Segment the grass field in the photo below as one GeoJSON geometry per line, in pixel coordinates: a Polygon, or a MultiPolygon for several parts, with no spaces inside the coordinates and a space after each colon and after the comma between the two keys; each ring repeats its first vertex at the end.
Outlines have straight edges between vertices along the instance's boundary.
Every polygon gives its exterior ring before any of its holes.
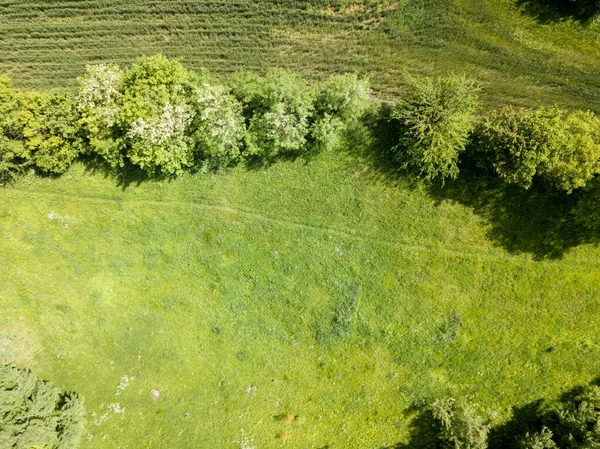
{"type": "MultiPolygon", "coordinates": [[[[586,245],[569,249],[562,258],[539,260],[531,251],[518,251],[490,238],[491,222],[457,202],[436,198],[429,186],[389,180],[353,155],[325,154],[310,162],[281,163],[261,172],[238,169],[226,174],[189,175],[171,183],[151,182],[119,187],[113,178],[86,172],[80,164],[60,179],[25,178],[16,185],[0,191],[0,253],[5,267],[0,273],[2,357],[34,369],[43,377],[84,394],[89,415],[87,448],[225,448],[248,447],[372,448],[389,447],[408,438],[407,408],[415,401],[445,394],[464,395],[481,405],[483,414],[499,422],[508,416],[510,406],[553,395],[569,386],[588,381],[600,372],[598,283],[600,278],[599,250],[586,245]],[[158,402],[151,398],[152,388],[161,392],[158,402]]],[[[519,229],[504,237],[518,243],[519,229]]]]}
{"type": "MultiPolygon", "coordinates": [[[[399,176],[382,154],[381,140],[357,132],[344,147],[307,161],[281,162],[259,170],[242,166],[224,173],[188,174],[172,182],[120,178],[77,164],[61,178],[27,176],[0,192],[0,361],[33,368],[40,377],[83,394],[89,414],[84,448],[161,449],[235,448],[398,449],[410,438],[410,406],[444,394],[462,396],[479,405],[481,414],[496,424],[510,417],[511,407],[556,394],[600,375],[600,249],[592,244],[598,237],[575,235],[566,219],[572,200],[547,196],[543,191],[524,192],[471,173],[442,187],[399,176]],[[161,393],[155,402],[151,390],[161,393]]],[[[112,61],[126,65],[140,55],[162,52],[192,68],[206,67],[224,76],[240,68],[260,71],[283,65],[316,80],[332,72],[357,70],[371,78],[377,95],[390,99],[402,92],[402,71],[424,74],[463,72],[483,82],[484,106],[551,104],[600,111],[598,24],[582,24],[571,18],[537,17],[507,0],[296,1],[277,0],[22,2],[0,0],[0,67],[23,88],[71,86],[87,62],[112,61]]]]}
{"type": "Polygon", "coordinates": [[[486,105],[491,106],[507,103],[529,106],[556,102],[568,107],[599,109],[600,95],[595,87],[600,71],[599,24],[583,25],[574,20],[542,21],[514,6],[515,0],[213,0],[176,0],[163,2],[146,0],[90,0],[83,2],[56,0],[51,2],[0,0],[0,67],[15,79],[18,85],[31,88],[61,87],[74,84],[76,77],[83,73],[85,64],[108,60],[127,66],[139,55],[162,52],[169,57],[179,57],[190,68],[205,67],[216,73],[225,75],[240,69],[263,71],[272,67],[286,67],[315,80],[333,72],[356,71],[371,78],[376,92],[382,97],[392,97],[402,92],[404,70],[424,74],[444,74],[451,71],[464,72],[484,83],[486,105]]]}

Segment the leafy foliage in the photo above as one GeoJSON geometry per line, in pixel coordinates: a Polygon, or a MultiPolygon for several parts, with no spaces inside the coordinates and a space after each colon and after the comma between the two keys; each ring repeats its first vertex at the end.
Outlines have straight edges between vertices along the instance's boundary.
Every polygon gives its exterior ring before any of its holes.
{"type": "Polygon", "coordinates": [[[62,393],[50,383],[39,379],[36,375],[29,371],[10,366],[0,366],[0,446],[4,448],[25,449],[36,447],[52,449],[73,449],[77,447],[84,430],[84,416],[83,399],[75,393],[62,393]]]}
{"type": "Polygon", "coordinates": [[[6,183],[11,181],[22,172],[25,167],[30,164],[29,157],[29,152],[23,143],[22,129],[18,114],[19,110],[19,92],[13,88],[11,80],[5,76],[0,76],[0,182],[6,183]]]}
{"type": "Polygon", "coordinates": [[[455,449],[483,449],[487,448],[487,440],[490,427],[486,425],[481,417],[469,406],[452,398],[446,398],[434,401],[431,406],[431,410],[434,417],[440,424],[441,428],[440,439],[445,447],[455,449]]]}
{"type": "Polygon", "coordinates": [[[193,98],[192,102],[195,109],[195,118],[193,126],[196,150],[201,160],[212,166],[226,166],[240,159],[241,153],[241,147],[246,131],[242,107],[241,103],[222,86],[203,83],[193,89],[193,98]]]}
{"type": "Polygon", "coordinates": [[[80,115],[80,123],[90,149],[101,156],[112,166],[122,166],[125,158],[119,148],[120,143],[119,138],[118,123],[122,99],[122,82],[123,74],[118,66],[100,64],[98,65],[87,65],[86,70],[86,75],[78,78],[79,88],[77,99],[77,105],[80,115]]]}
{"type": "Polygon", "coordinates": [[[360,118],[365,112],[369,105],[369,89],[367,81],[359,79],[356,73],[332,76],[319,86],[317,92],[315,100],[315,117],[311,129],[311,135],[318,146],[329,148],[336,145],[342,132],[351,124],[360,118]]]}
{"type": "Polygon", "coordinates": [[[394,149],[397,159],[407,167],[411,167],[419,171],[427,179],[442,178],[456,178],[459,172],[457,163],[459,155],[465,148],[474,125],[475,113],[478,103],[477,92],[479,88],[475,82],[463,76],[450,75],[442,78],[417,78],[409,77],[409,91],[405,98],[397,103],[391,117],[399,122],[401,133],[400,142],[394,149]]]}
{"type": "Polygon", "coordinates": [[[313,110],[313,95],[305,80],[299,76],[288,72],[281,71],[269,72],[264,78],[252,75],[241,74],[235,77],[233,83],[233,93],[244,106],[244,114],[248,120],[248,131],[246,135],[246,154],[266,159],[272,159],[279,155],[298,155],[307,149],[307,140],[310,122],[313,110]]]}
{"type": "Polygon", "coordinates": [[[47,173],[64,173],[80,153],[81,143],[78,137],[79,131],[78,124],[78,115],[75,101],[70,92],[57,92],[46,94],[35,92],[28,92],[21,95],[20,99],[21,107],[19,114],[25,146],[29,152],[32,161],[37,168],[47,173]]]}
{"type": "Polygon", "coordinates": [[[521,449],[558,449],[558,447],[552,439],[553,434],[551,430],[544,426],[540,432],[536,432],[532,434],[527,433],[525,437],[521,442],[521,449]]]}
{"type": "Polygon", "coordinates": [[[507,107],[499,111],[494,111],[485,118],[477,129],[474,148],[483,155],[479,163],[492,168],[502,178],[509,182],[518,184],[525,188],[529,188],[536,177],[543,178],[556,188],[570,193],[575,189],[583,187],[600,171],[600,121],[593,113],[580,111],[569,113],[556,107],[543,107],[537,110],[516,109],[507,107]]]}
{"type": "Polygon", "coordinates": [[[122,106],[119,113],[119,125],[126,138],[126,154],[130,161],[153,174],[178,175],[193,163],[193,147],[189,129],[193,119],[193,112],[188,100],[190,75],[178,61],[171,61],[161,55],[139,58],[136,62],[123,76],[123,89],[122,106]]]}
{"type": "Polygon", "coordinates": [[[557,427],[557,432],[560,438],[560,446],[569,449],[579,449],[600,447],[600,388],[596,385],[589,385],[569,399],[558,412],[559,424],[557,427]]]}

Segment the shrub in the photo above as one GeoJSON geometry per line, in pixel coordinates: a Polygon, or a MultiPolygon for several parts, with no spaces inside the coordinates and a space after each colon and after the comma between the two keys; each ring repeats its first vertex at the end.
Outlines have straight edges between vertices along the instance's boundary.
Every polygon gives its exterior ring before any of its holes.
{"type": "Polygon", "coordinates": [[[72,449],[77,447],[84,430],[84,416],[83,399],[75,393],[67,393],[61,392],[50,383],[39,379],[36,375],[29,371],[10,366],[0,366],[0,447],[4,448],[27,449],[31,448],[64,449],[72,449]]]}
{"type": "Polygon", "coordinates": [[[170,61],[162,55],[139,58],[133,66],[124,73],[122,104],[119,113],[119,126],[125,137],[126,155],[130,161],[152,174],[178,175],[182,173],[184,168],[191,166],[193,162],[193,142],[189,129],[194,116],[192,107],[189,103],[190,93],[190,75],[178,61],[170,61]]]}
{"type": "Polygon", "coordinates": [[[31,164],[29,152],[23,143],[22,128],[18,114],[20,106],[19,103],[19,92],[13,88],[11,80],[5,76],[0,76],[0,182],[4,184],[13,180],[23,171],[25,167],[31,164]]]}
{"type": "Polygon", "coordinates": [[[222,86],[202,83],[194,88],[192,104],[195,110],[195,118],[193,126],[196,151],[199,157],[204,163],[214,167],[226,166],[238,160],[241,154],[241,146],[246,131],[241,103],[222,86]]]}
{"type": "Polygon", "coordinates": [[[520,447],[523,449],[558,449],[558,447],[554,441],[552,440],[553,434],[547,427],[543,427],[541,431],[531,434],[527,433],[525,437],[521,442],[520,447]]]}
{"type": "Polygon", "coordinates": [[[283,71],[278,71],[267,74],[264,78],[246,74],[238,74],[233,81],[233,93],[244,106],[244,114],[248,121],[248,130],[245,141],[247,154],[268,159],[272,159],[279,155],[297,155],[307,150],[307,137],[313,109],[313,96],[305,80],[297,75],[283,71]]]}
{"type": "Polygon", "coordinates": [[[440,439],[444,447],[454,449],[483,449],[487,448],[487,440],[489,431],[489,427],[485,424],[482,418],[470,407],[452,398],[435,400],[432,404],[431,409],[433,416],[439,423],[441,427],[440,439]]]}
{"type": "Polygon", "coordinates": [[[558,413],[559,421],[559,425],[557,429],[560,439],[560,446],[571,449],[600,447],[600,387],[593,385],[589,385],[565,403],[558,413]]]}
{"type": "Polygon", "coordinates": [[[529,188],[536,177],[542,178],[556,188],[570,193],[575,189],[584,187],[600,170],[600,120],[590,112],[577,111],[570,114],[556,107],[544,107],[534,111],[507,107],[499,111],[494,111],[484,118],[475,133],[474,146],[476,151],[480,153],[480,163],[492,168],[502,178],[509,182],[518,184],[525,188],[529,188]]]}
{"type": "Polygon", "coordinates": [[[28,92],[20,95],[20,102],[21,106],[19,114],[25,146],[29,153],[33,164],[42,171],[48,173],[64,173],[78,156],[81,150],[81,142],[79,138],[78,115],[75,100],[70,92],[56,92],[50,93],[28,92]]]}
{"type": "Polygon", "coordinates": [[[342,132],[351,124],[363,116],[369,105],[369,91],[367,81],[359,80],[357,74],[346,74],[331,77],[318,87],[315,100],[315,117],[311,129],[311,137],[318,147],[325,148],[330,148],[336,145],[342,132]]]}
{"type": "Polygon", "coordinates": [[[392,112],[392,118],[399,122],[401,133],[400,143],[394,148],[395,156],[404,166],[416,169],[427,179],[442,178],[456,178],[459,171],[457,163],[459,155],[465,148],[474,125],[475,113],[478,103],[477,92],[479,88],[475,82],[463,76],[452,75],[447,77],[434,79],[429,77],[423,78],[408,77],[409,90],[405,98],[397,103],[392,112]]]}
{"type": "Polygon", "coordinates": [[[90,149],[101,156],[113,167],[122,166],[124,162],[124,155],[121,151],[120,135],[117,127],[122,100],[122,81],[123,75],[118,66],[100,64],[86,67],[86,75],[77,79],[79,86],[79,92],[77,98],[77,107],[80,114],[80,123],[90,149]]]}

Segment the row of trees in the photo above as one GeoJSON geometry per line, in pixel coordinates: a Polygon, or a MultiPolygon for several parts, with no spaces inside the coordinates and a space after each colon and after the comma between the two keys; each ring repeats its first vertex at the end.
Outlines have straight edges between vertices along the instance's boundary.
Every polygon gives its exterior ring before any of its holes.
{"type": "MultiPolygon", "coordinates": [[[[30,167],[44,173],[63,173],[79,155],[99,158],[112,167],[137,166],[154,176],[175,176],[192,167],[216,168],[230,166],[244,159],[273,160],[283,157],[296,157],[335,146],[346,129],[356,123],[370,106],[377,108],[380,103],[370,101],[367,83],[353,74],[334,76],[317,85],[311,85],[295,74],[280,71],[261,76],[249,73],[238,73],[225,85],[204,72],[187,71],[179,62],[158,55],[141,58],[125,71],[112,64],[89,66],[85,75],[78,79],[78,91],[22,92],[14,88],[8,78],[0,76],[0,181],[8,182],[30,167]]],[[[403,98],[392,105],[388,126],[398,134],[392,155],[406,168],[415,171],[427,179],[451,179],[459,176],[459,159],[467,159],[504,180],[527,189],[534,183],[543,183],[558,192],[589,191],[582,204],[600,196],[600,119],[591,112],[563,110],[555,106],[529,110],[510,107],[479,113],[479,84],[462,76],[452,76],[437,78],[408,78],[408,89],[403,98]]],[[[600,222],[594,215],[584,223],[588,227],[600,222]]]]}
{"type": "MultiPolygon", "coordinates": [[[[508,449],[588,449],[600,447],[600,386],[591,385],[573,390],[562,396],[560,400],[546,403],[542,402],[536,403],[527,416],[517,416],[513,418],[519,420],[504,429],[495,444],[508,449]]],[[[489,445],[490,426],[477,412],[473,406],[463,401],[458,401],[453,398],[437,399],[429,405],[429,410],[434,420],[438,446],[445,449],[487,449],[489,445]]]]}
{"type": "Polygon", "coordinates": [[[534,110],[506,107],[499,110],[493,110],[481,116],[477,115],[479,85],[463,77],[454,75],[444,78],[410,79],[410,90],[407,96],[396,104],[390,117],[399,129],[399,143],[394,149],[395,156],[407,167],[413,167],[428,179],[439,178],[456,178],[459,173],[458,164],[461,153],[481,167],[490,170],[509,183],[515,183],[526,189],[534,182],[543,181],[555,189],[569,193],[576,189],[583,188],[600,173],[600,119],[592,113],[581,111],[569,112],[556,107],[544,107],[534,110]]]}
{"type": "Polygon", "coordinates": [[[191,166],[224,167],[248,157],[270,160],[279,157],[297,156],[332,145],[347,125],[361,116],[368,105],[368,86],[354,74],[334,76],[320,85],[312,86],[299,76],[284,71],[272,72],[263,77],[246,73],[237,74],[228,86],[221,84],[207,73],[187,71],[179,62],[157,55],[140,58],[125,72],[115,65],[90,65],[85,75],[78,79],[79,87],[77,94],[63,91],[45,93],[17,91],[7,77],[0,78],[0,175],[4,181],[10,180],[28,167],[34,167],[44,173],[63,173],[79,154],[97,155],[114,167],[121,167],[127,163],[139,166],[152,175],[178,175],[191,166]]]}

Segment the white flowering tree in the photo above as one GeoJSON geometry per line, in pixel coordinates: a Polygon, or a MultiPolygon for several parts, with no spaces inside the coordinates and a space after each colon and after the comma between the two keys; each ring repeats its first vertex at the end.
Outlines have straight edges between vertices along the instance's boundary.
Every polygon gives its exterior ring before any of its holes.
{"type": "Polygon", "coordinates": [[[122,166],[124,162],[124,155],[122,151],[118,123],[122,97],[122,88],[123,74],[117,65],[111,65],[100,64],[86,67],[86,75],[78,78],[79,88],[77,99],[77,107],[80,114],[80,124],[87,138],[90,149],[103,157],[113,166],[122,166]]]}
{"type": "Polygon", "coordinates": [[[139,58],[133,66],[125,72],[123,79],[123,90],[122,105],[119,112],[119,125],[125,136],[126,154],[130,161],[152,174],[159,175],[178,175],[193,163],[193,140],[190,134],[190,127],[194,117],[194,111],[190,103],[190,73],[177,61],[170,61],[162,55],[139,58]]]}
{"type": "Polygon", "coordinates": [[[215,167],[226,166],[240,159],[240,149],[246,130],[242,108],[242,104],[222,86],[202,83],[194,88],[193,95],[193,105],[195,109],[194,132],[194,137],[196,145],[196,150],[203,163],[215,167]]]}

